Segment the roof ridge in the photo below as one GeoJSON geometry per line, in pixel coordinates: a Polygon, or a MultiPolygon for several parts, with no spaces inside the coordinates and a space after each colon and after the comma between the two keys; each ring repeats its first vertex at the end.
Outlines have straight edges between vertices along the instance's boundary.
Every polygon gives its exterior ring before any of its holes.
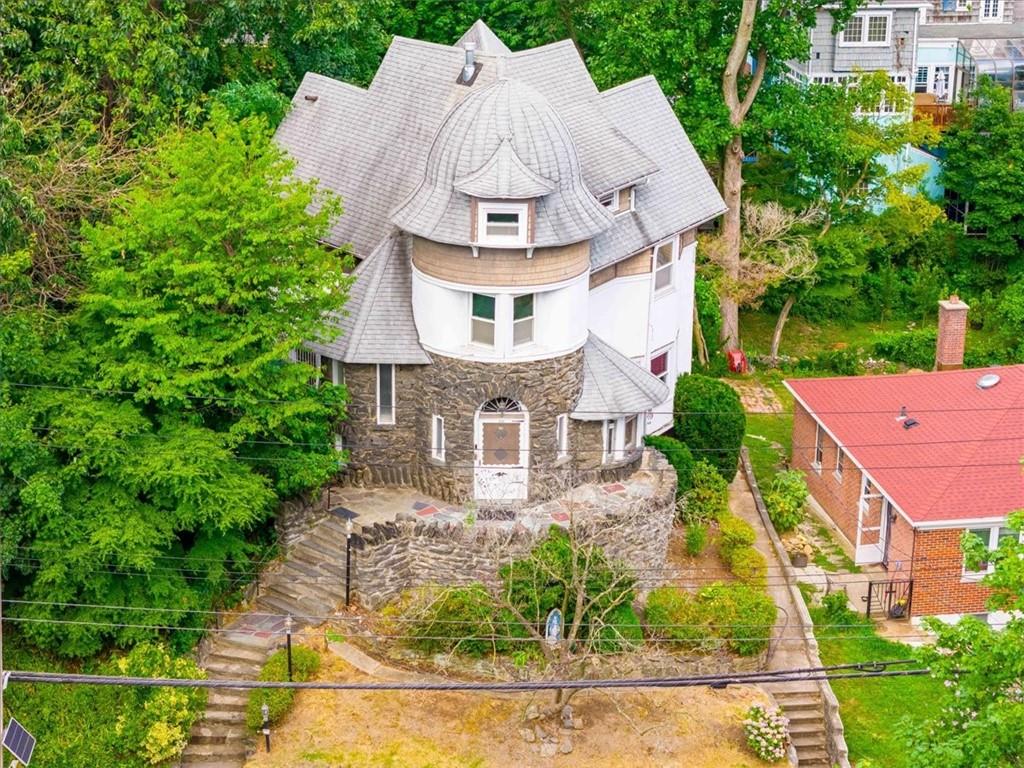
{"type": "MultiPolygon", "coordinates": [[[[910,372],[887,374],[880,374],[871,378],[883,378],[887,380],[913,378],[925,376],[936,377],[942,376],[949,377],[963,375],[973,372],[979,375],[983,372],[995,372],[1010,369],[1020,369],[1024,372],[1024,363],[1013,364],[984,366],[975,368],[965,368],[945,370],[910,372]]],[[[785,380],[796,384],[803,381],[809,381],[826,378],[830,381],[840,381],[863,380],[865,375],[850,375],[846,376],[798,378],[789,378],[785,380]]]]}
{"type": "Polygon", "coordinates": [[[356,85],[352,83],[325,75],[312,71],[307,71],[303,77],[302,83],[304,83],[309,79],[314,79],[323,80],[335,84],[364,95],[368,93],[368,89],[356,85]]]}
{"type": "Polygon", "coordinates": [[[623,83],[618,85],[598,92],[602,97],[606,95],[627,90],[638,86],[647,81],[652,81],[661,88],[656,77],[652,74],[648,74],[623,83]]]}

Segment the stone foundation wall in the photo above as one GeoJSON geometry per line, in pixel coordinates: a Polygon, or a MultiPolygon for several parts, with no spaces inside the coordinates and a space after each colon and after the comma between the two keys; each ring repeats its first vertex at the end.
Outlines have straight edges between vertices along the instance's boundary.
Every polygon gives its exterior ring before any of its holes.
{"type": "Polygon", "coordinates": [[[500,566],[522,556],[547,535],[550,524],[536,525],[536,512],[550,515],[552,510],[572,509],[572,524],[602,547],[609,557],[641,571],[640,586],[643,591],[661,583],[649,570],[664,566],[675,512],[675,475],[664,458],[654,450],[645,450],[641,468],[623,482],[620,490],[609,491],[600,486],[586,485],[572,491],[572,495],[518,512],[515,522],[478,521],[469,527],[454,523],[434,523],[406,515],[393,522],[362,528],[354,568],[353,589],[362,605],[376,609],[410,588],[429,585],[464,585],[476,582],[495,584],[500,566]]]}
{"type": "Polygon", "coordinates": [[[376,365],[345,365],[345,380],[351,395],[349,418],[342,428],[345,444],[350,450],[351,464],[341,481],[356,485],[411,484],[427,494],[450,502],[461,503],[474,497],[475,415],[481,405],[492,398],[507,397],[520,401],[528,415],[529,502],[549,499],[580,483],[622,479],[638,467],[639,454],[622,463],[606,467],[601,465],[602,436],[600,423],[569,420],[570,458],[557,460],[556,416],[570,413],[582,389],[582,349],[557,358],[521,363],[484,363],[457,359],[434,354],[431,366],[396,366],[396,424],[379,426],[376,422],[376,365]],[[444,417],[446,445],[445,461],[431,458],[431,423],[434,414],[444,417]]]}

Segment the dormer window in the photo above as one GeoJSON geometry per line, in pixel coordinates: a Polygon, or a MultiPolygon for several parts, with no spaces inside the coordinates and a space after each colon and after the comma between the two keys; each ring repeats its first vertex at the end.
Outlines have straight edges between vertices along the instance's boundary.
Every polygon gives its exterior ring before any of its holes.
{"type": "Polygon", "coordinates": [[[599,203],[615,215],[626,213],[635,210],[635,187],[629,186],[614,190],[604,195],[599,198],[599,203]]]}
{"type": "Polygon", "coordinates": [[[528,245],[528,217],[529,205],[525,203],[514,203],[480,202],[478,205],[479,227],[478,244],[485,246],[510,247],[524,247],[528,245]]]}

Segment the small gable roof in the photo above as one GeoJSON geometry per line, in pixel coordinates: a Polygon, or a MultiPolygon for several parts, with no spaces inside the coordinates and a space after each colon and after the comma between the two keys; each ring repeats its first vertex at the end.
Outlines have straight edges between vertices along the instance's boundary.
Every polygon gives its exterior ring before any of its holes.
{"type": "MultiPolygon", "coordinates": [[[[1020,463],[1024,453],[1024,365],[912,374],[787,380],[785,384],[796,398],[911,522],[920,525],[1003,519],[1010,512],[1024,507],[1024,474],[1020,463]],[[979,379],[988,373],[999,376],[999,383],[987,390],[978,386],[979,379]],[[907,416],[919,423],[908,430],[898,417],[905,406],[907,416]]],[[[794,445],[794,451],[814,451],[814,445],[794,445]]]]}
{"type": "Polygon", "coordinates": [[[407,237],[392,232],[357,268],[348,299],[343,310],[330,316],[331,324],[339,333],[333,340],[310,342],[306,346],[323,355],[351,364],[361,363],[426,364],[432,361],[420,345],[412,311],[411,265],[407,237]]]}
{"type": "Polygon", "coordinates": [[[583,348],[583,384],[580,396],[571,415],[573,419],[584,421],[599,421],[647,411],[663,403],[669,395],[669,388],[665,383],[599,338],[591,332],[583,348]]]}

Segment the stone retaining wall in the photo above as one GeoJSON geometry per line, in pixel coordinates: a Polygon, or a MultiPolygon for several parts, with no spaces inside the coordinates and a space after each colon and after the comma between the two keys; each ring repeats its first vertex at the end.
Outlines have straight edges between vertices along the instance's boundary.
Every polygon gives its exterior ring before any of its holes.
{"type": "Polygon", "coordinates": [[[618,485],[582,485],[562,497],[538,506],[525,508],[512,521],[478,521],[471,525],[425,521],[405,512],[393,522],[362,528],[354,568],[353,589],[361,604],[374,609],[397,597],[405,589],[435,584],[462,585],[478,582],[495,585],[500,566],[523,556],[547,535],[550,524],[571,525],[604,548],[607,555],[631,568],[644,569],[640,584],[641,591],[657,586],[660,580],[650,576],[650,569],[664,566],[675,512],[675,474],[662,455],[648,448],[643,454],[640,469],[618,485]],[[572,522],[558,522],[564,514],[572,522]]]}

